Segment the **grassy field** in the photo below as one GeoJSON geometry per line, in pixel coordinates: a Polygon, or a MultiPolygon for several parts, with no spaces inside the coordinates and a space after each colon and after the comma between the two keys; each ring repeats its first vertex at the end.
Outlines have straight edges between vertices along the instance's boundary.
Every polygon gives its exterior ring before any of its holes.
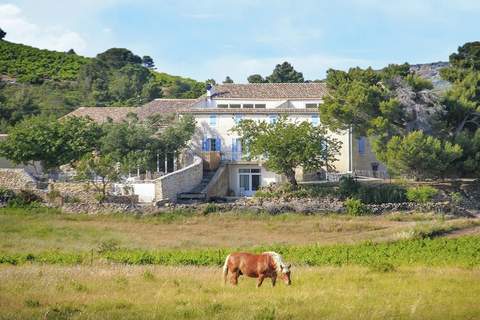
{"type": "Polygon", "coordinates": [[[338,215],[308,216],[289,214],[275,216],[232,213],[203,215],[181,212],[145,217],[118,215],[89,216],[63,214],[53,210],[0,209],[0,319],[327,319],[480,319],[480,240],[478,219],[454,219],[428,214],[394,214],[383,216],[351,217],[338,215]],[[268,281],[259,289],[255,289],[255,280],[242,278],[238,288],[221,285],[219,265],[230,248],[247,248],[251,250],[261,250],[266,247],[279,249],[293,265],[293,286],[287,287],[281,282],[273,290],[268,281]],[[1,257],[22,257],[20,264],[13,265],[1,257]]]}
{"type": "Polygon", "coordinates": [[[267,281],[260,289],[256,289],[254,279],[241,279],[238,287],[223,286],[220,282],[220,268],[172,267],[145,267],[116,265],[112,266],[74,267],[44,266],[33,265],[17,267],[0,267],[0,319],[190,319],[194,318],[215,319],[478,319],[480,315],[478,300],[480,296],[480,270],[470,270],[450,268],[403,268],[393,272],[381,273],[358,267],[326,268],[295,268],[292,286],[287,287],[281,282],[273,290],[267,281]]]}

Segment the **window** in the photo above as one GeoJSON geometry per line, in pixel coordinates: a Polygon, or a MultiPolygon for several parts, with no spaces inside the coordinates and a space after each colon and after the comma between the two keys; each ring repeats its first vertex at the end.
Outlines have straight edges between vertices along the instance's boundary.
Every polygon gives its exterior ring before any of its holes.
{"type": "Polygon", "coordinates": [[[221,142],[220,138],[216,137],[218,138],[206,138],[203,140],[202,147],[202,151],[221,151],[221,142]]]}
{"type": "Polygon", "coordinates": [[[365,149],[366,142],[366,138],[364,137],[360,137],[358,140],[358,153],[362,155],[365,154],[366,150],[365,151],[366,147],[365,149]]]}
{"type": "Polygon", "coordinates": [[[217,116],[215,115],[210,115],[209,120],[209,125],[214,127],[215,126],[217,125],[217,116]]]}
{"type": "Polygon", "coordinates": [[[266,104],[255,104],[254,107],[257,108],[266,108],[266,104]]]}
{"type": "Polygon", "coordinates": [[[234,115],[234,120],[235,124],[237,124],[243,119],[243,115],[241,114],[238,114],[234,115]]]}
{"type": "Polygon", "coordinates": [[[229,107],[232,108],[239,108],[242,106],[239,104],[230,104],[229,107]]]}
{"type": "Polygon", "coordinates": [[[306,103],[306,108],[318,108],[318,104],[314,103],[306,103]]]}
{"type": "Polygon", "coordinates": [[[312,115],[311,117],[311,121],[312,125],[317,126],[319,125],[319,116],[317,115],[312,115]]]}
{"type": "Polygon", "coordinates": [[[228,104],[218,104],[217,107],[220,108],[228,108],[228,104]]]}
{"type": "Polygon", "coordinates": [[[277,115],[269,115],[269,120],[270,124],[273,124],[277,121],[278,117],[277,115]]]}
{"type": "Polygon", "coordinates": [[[243,104],[243,108],[249,108],[249,109],[254,107],[254,105],[252,104],[243,104]]]}

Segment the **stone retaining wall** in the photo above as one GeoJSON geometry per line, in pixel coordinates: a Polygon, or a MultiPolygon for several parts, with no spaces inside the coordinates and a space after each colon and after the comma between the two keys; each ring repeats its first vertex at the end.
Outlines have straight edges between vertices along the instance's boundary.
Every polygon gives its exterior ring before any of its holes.
{"type": "Polygon", "coordinates": [[[225,165],[221,165],[217,170],[215,174],[212,179],[202,192],[206,194],[208,199],[216,197],[222,197],[226,196],[229,189],[229,176],[228,167],[225,165]]]}
{"type": "Polygon", "coordinates": [[[31,175],[30,175],[23,169],[0,169],[0,187],[8,189],[32,189],[36,188],[36,182],[31,175]]]}
{"type": "Polygon", "coordinates": [[[178,193],[189,192],[199,184],[200,184],[203,177],[203,161],[199,156],[194,156],[193,163],[186,167],[171,173],[165,175],[155,180],[155,197],[156,201],[168,199],[171,201],[176,201],[178,193]]]}

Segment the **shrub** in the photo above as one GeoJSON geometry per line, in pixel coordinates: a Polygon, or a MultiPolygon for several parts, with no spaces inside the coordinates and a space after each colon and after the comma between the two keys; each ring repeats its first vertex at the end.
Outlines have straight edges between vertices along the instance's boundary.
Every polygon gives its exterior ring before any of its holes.
{"type": "Polygon", "coordinates": [[[406,195],[408,200],[413,202],[420,203],[426,203],[430,201],[438,194],[438,190],[430,186],[418,186],[420,187],[416,187],[410,188],[408,189],[406,195]]]}
{"type": "Polygon", "coordinates": [[[12,208],[38,207],[42,200],[38,195],[33,192],[29,190],[22,190],[15,194],[15,195],[12,199],[8,201],[7,205],[12,208]]]}
{"type": "Polygon", "coordinates": [[[369,204],[396,203],[407,202],[406,189],[402,186],[391,184],[382,184],[378,185],[361,185],[356,194],[355,197],[359,199],[364,203],[369,204]]]}
{"type": "Polygon", "coordinates": [[[395,266],[393,264],[386,262],[377,262],[370,264],[369,267],[371,271],[383,273],[392,272],[396,270],[395,266]]]}
{"type": "Polygon", "coordinates": [[[15,197],[15,194],[13,190],[4,188],[0,188],[0,202],[5,203],[9,201],[15,197]]]}
{"type": "Polygon", "coordinates": [[[363,204],[361,200],[358,199],[348,198],[345,202],[346,209],[347,213],[354,216],[358,216],[365,215],[369,213],[370,213],[369,209],[363,204]]]}
{"type": "Polygon", "coordinates": [[[355,195],[357,193],[361,186],[359,182],[354,177],[350,176],[342,176],[340,179],[338,193],[340,197],[345,198],[351,197],[355,195]]]}
{"type": "Polygon", "coordinates": [[[209,203],[203,208],[202,213],[205,215],[216,212],[218,211],[218,207],[213,203],[209,203]]]}

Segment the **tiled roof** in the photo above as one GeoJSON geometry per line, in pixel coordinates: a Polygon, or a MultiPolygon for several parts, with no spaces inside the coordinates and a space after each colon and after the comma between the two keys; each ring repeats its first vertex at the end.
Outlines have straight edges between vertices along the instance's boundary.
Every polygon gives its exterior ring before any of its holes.
{"type": "Polygon", "coordinates": [[[326,94],[327,90],[325,83],[259,83],[257,84],[226,84],[216,85],[214,88],[214,92],[213,99],[287,99],[300,98],[310,99],[321,98],[326,94]]]}
{"type": "Polygon", "coordinates": [[[251,109],[247,109],[243,108],[233,109],[209,108],[190,109],[179,112],[182,114],[295,114],[314,115],[319,113],[318,109],[312,108],[313,109],[301,108],[273,108],[251,109]]]}
{"type": "Polygon", "coordinates": [[[119,122],[126,118],[127,115],[132,112],[135,112],[139,109],[135,107],[81,107],[66,115],[66,116],[87,117],[91,118],[94,122],[101,123],[106,122],[109,118],[113,120],[113,122],[119,122]]]}
{"type": "Polygon", "coordinates": [[[156,99],[148,103],[137,109],[137,114],[140,120],[143,120],[154,114],[163,113],[178,113],[187,109],[195,103],[198,99],[156,99]]]}

